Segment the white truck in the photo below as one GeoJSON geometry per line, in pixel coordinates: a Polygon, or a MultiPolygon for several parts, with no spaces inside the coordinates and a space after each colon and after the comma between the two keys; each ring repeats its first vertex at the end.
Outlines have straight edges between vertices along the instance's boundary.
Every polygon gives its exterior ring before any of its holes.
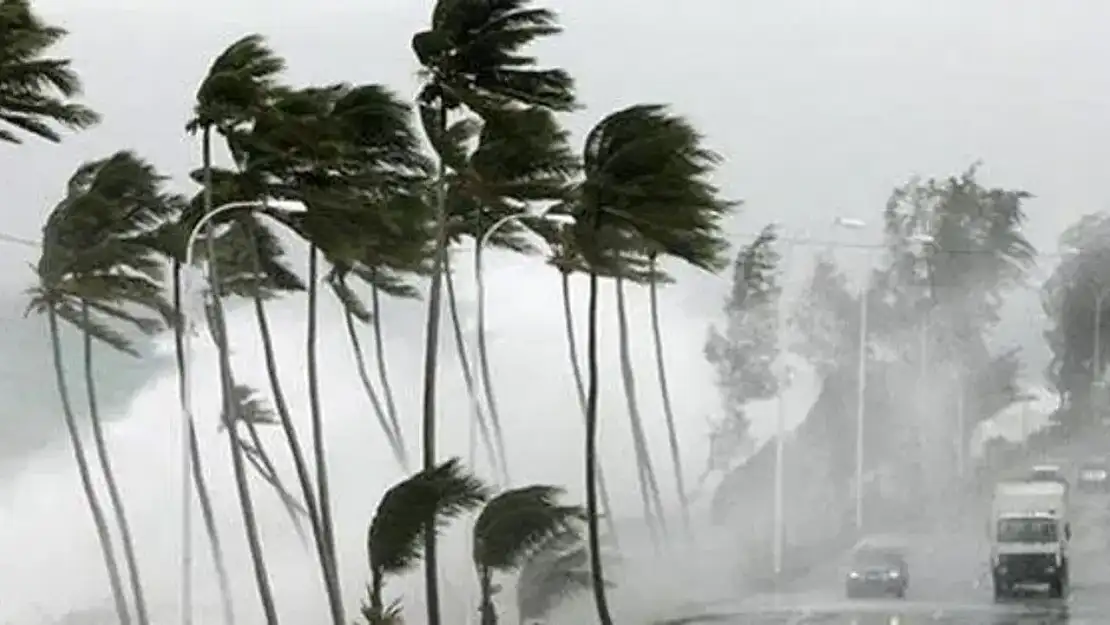
{"type": "Polygon", "coordinates": [[[992,576],[995,600],[1011,597],[1019,587],[1034,585],[1047,585],[1049,597],[1060,598],[1066,596],[1068,585],[1068,543],[1071,534],[1068,511],[1068,488],[1057,481],[1020,481],[1016,482],[1002,482],[996,485],[993,501],[990,527],[992,576]]]}

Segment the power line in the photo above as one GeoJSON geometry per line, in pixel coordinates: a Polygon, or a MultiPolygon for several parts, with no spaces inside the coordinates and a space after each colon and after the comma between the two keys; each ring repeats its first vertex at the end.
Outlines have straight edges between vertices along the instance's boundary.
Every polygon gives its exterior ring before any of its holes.
{"type": "MultiPolygon", "coordinates": [[[[775,240],[794,245],[813,247],[823,247],[839,249],[870,249],[887,250],[891,247],[885,243],[855,243],[832,239],[823,239],[808,237],[777,236],[775,240]]],[[[926,243],[922,244],[933,248],[937,253],[952,254],[996,254],[997,250],[983,249],[956,249],[946,248],[935,244],[926,243]]],[[[1033,258],[1061,258],[1075,255],[1079,251],[1070,251],[1066,252],[1058,250],[1053,252],[1046,252],[1036,251],[1033,258]]],[[[757,237],[760,233],[738,233],[734,236],[743,237],[757,237]]]]}

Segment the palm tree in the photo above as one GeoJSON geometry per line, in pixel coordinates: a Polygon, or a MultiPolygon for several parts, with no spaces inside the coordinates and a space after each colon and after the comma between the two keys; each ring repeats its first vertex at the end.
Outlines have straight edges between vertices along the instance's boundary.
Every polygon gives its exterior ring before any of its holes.
{"type": "MultiPolygon", "coordinates": [[[[515,587],[517,616],[520,625],[529,625],[546,620],[554,609],[563,601],[575,595],[589,591],[591,587],[588,550],[579,531],[556,533],[533,549],[520,568],[515,587]]],[[[607,581],[606,587],[613,587],[607,581]]]]}
{"type": "MultiPolygon", "coordinates": [[[[328,87],[284,90],[266,113],[256,117],[251,133],[237,138],[234,150],[244,155],[242,161],[258,163],[276,183],[272,188],[281,196],[302,202],[309,210],[304,215],[278,217],[310,243],[308,275],[307,372],[321,544],[327,554],[328,574],[336,591],[339,587],[317,362],[317,302],[320,253],[334,266],[344,267],[358,261],[366,244],[359,240],[367,217],[389,203],[394,196],[408,193],[426,174],[426,161],[418,150],[418,139],[410,121],[409,108],[391,91],[378,85],[333,85],[328,87]]],[[[335,625],[343,623],[342,606],[336,593],[331,606],[335,625]]]]}
{"type": "MultiPolygon", "coordinates": [[[[147,335],[159,332],[172,317],[172,311],[162,295],[162,268],[154,251],[140,242],[150,230],[160,225],[178,206],[178,198],[164,194],[160,188],[164,180],[153,167],[130,152],[119,152],[109,157],[82,165],[69,180],[66,198],[53,210],[44,229],[44,247],[37,270],[41,283],[33,292],[29,310],[48,313],[53,338],[59,318],[74,325],[83,335],[85,380],[95,449],[118,528],[139,624],[150,622],[128,518],[115,476],[99,412],[93,364],[93,339],[136,357],[140,355],[127,335],[113,328],[109,322],[124,322],[133,329],[147,335]]],[[[62,371],[59,380],[67,422],[74,418],[62,371]]],[[[74,443],[83,480],[87,469],[79,439],[74,443]]],[[[90,507],[97,508],[94,492],[89,491],[90,507]]]]}
{"type": "Polygon", "coordinates": [[[484,507],[476,520],[473,530],[473,560],[478,577],[480,597],[479,609],[481,625],[496,625],[497,620],[494,597],[499,588],[494,585],[494,574],[517,572],[534,553],[537,548],[557,537],[567,535],[577,535],[578,529],[576,523],[585,516],[582,507],[558,504],[558,500],[564,493],[563,489],[547,485],[534,485],[505,491],[492,498],[484,507]]]}
{"type": "Polygon", "coordinates": [[[427,531],[435,532],[456,518],[481,506],[489,497],[488,489],[481,481],[469,473],[456,458],[429,469],[425,469],[390,488],[381,499],[368,529],[367,547],[370,570],[369,599],[362,612],[369,625],[383,625],[387,623],[401,623],[399,602],[386,605],[383,594],[386,577],[402,574],[416,567],[423,553],[423,536],[427,531]]]}
{"type": "Polygon", "coordinates": [[[45,57],[49,49],[57,44],[68,34],[65,29],[47,24],[32,9],[30,0],[0,0],[0,81],[0,142],[19,144],[23,141],[17,131],[56,143],[62,141],[57,126],[78,130],[94,126],[100,118],[93,110],[71,101],[81,93],[81,82],[68,59],[45,57]]]}
{"type": "Polygon", "coordinates": [[[658,548],[660,538],[666,536],[666,522],[659,488],[639,407],[630,350],[631,342],[624,286],[624,277],[618,272],[614,277],[617,307],[619,359],[622,383],[629,415],[634,450],[645,518],[654,543],[658,548]]]}
{"type": "MultiPolygon", "coordinates": [[[[186,126],[187,131],[201,133],[201,145],[204,213],[213,211],[212,152],[212,133],[214,129],[229,135],[267,104],[276,85],[276,80],[285,67],[284,60],[266,46],[261,36],[250,35],[234,43],[215,59],[198,89],[192,118],[186,126]]],[[[229,446],[259,597],[267,622],[271,625],[277,624],[277,616],[248,485],[245,474],[243,451],[229,431],[229,446]]],[[[221,300],[222,294],[218,289],[210,299],[215,325],[213,332],[218,338],[219,366],[225,416],[234,413],[233,383],[221,300]]],[[[215,258],[215,241],[210,229],[205,241],[208,259],[215,258]]],[[[208,262],[208,270],[212,285],[219,289],[216,262],[208,262]]],[[[338,602],[338,586],[326,583],[332,606],[338,602]]]]}
{"type": "MultiPolygon", "coordinates": [[[[173,313],[170,325],[173,330],[179,404],[183,415],[190,411],[188,383],[186,375],[186,358],[185,333],[187,329],[183,302],[184,290],[182,271],[187,233],[179,215],[178,219],[171,219],[144,237],[146,245],[171,261],[171,304],[173,313]]],[[[204,527],[209,544],[221,597],[224,625],[231,625],[235,620],[225,556],[217,527],[195,429],[191,422],[186,422],[186,432],[191,469],[189,478],[195,488],[204,527]]],[[[184,593],[183,610],[191,617],[191,579],[182,579],[182,586],[189,586],[189,592],[184,593]]],[[[183,576],[191,576],[191,561],[187,559],[183,562],[183,576]]],[[[185,211],[183,205],[178,212],[185,211]]]]}
{"type": "Polygon", "coordinates": [[[587,525],[594,598],[602,625],[612,625],[602,574],[596,478],[599,375],[597,345],[598,282],[601,275],[626,271],[628,263],[637,259],[629,240],[639,242],[638,249],[648,245],[708,271],[725,265],[720,255],[707,255],[705,251],[724,247],[719,222],[734,204],[720,198],[717,188],[705,179],[719,161],[719,156],[702,146],[702,138],[689,122],[657,105],[636,105],[610,114],[588,133],[583,153],[584,175],[569,206],[575,219],[575,243],[589,271],[589,290],[587,348],[588,367],[585,453],[587,525]]]}
{"type": "MultiPolygon", "coordinates": [[[[582,270],[582,264],[567,230],[561,228],[556,236],[548,238],[553,251],[547,262],[558,270],[560,275],[561,291],[563,303],[564,325],[568,348],[568,357],[570,361],[579,408],[586,415],[586,394],[578,351],[570,285],[570,278],[573,272],[582,270]]],[[[603,466],[597,466],[597,480],[600,502],[600,511],[606,521],[609,535],[615,547],[619,551],[618,537],[612,511],[611,501],[604,476],[603,466]]]]}
{"type": "MultiPolygon", "coordinates": [[[[691,529],[689,503],[683,471],[681,455],[666,369],[663,340],[660,324],[658,287],[663,278],[648,279],[651,324],[656,363],[657,377],[667,429],[669,446],[675,479],[675,484],[682,515],[683,525],[688,537],[691,529]]],[[[658,254],[653,250],[648,250],[648,272],[653,275],[659,275],[658,264],[658,254]]]]}
{"type": "MultiPolygon", "coordinates": [[[[435,465],[436,378],[443,269],[446,264],[448,233],[447,178],[451,155],[446,136],[450,114],[466,108],[479,114],[517,104],[537,106],[558,111],[571,110],[575,105],[573,81],[562,69],[538,69],[534,58],[523,51],[537,40],[556,34],[561,31],[554,11],[532,7],[529,0],[436,0],[429,28],[414,35],[412,45],[415,55],[428,77],[417,98],[423,128],[439,159],[434,191],[436,214],[435,248],[427,314],[422,422],[424,467],[429,468],[435,465]]],[[[440,625],[437,562],[434,531],[426,533],[425,581],[429,625],[440,625]]]]}
{"type": "MultiPolygon", "coordinates": [[[[448,189],[448,212],[452,220],[451,242],[465,235],[474,239],[474,265],[479,266],[484,246],[480,244],[499,221],[503,224],[488,238],[488,244],[519,253],[529,253],[535,250],[522,236],[523,231],[514,221],[502,222],[503,218],[515,216],[524,217],[529,204],[563,200],[570,183],[579,171],[578,161],[569,143],[569,133],[559,125],[550,110],[534,106],[486,111],[480,131],[465,119],[448,130],[462,155],[467,143],[476,143],[476,147],[457,170],[451,174],[448,189]]],[[[509,479],[504,433],[490,372],[485,326],[485,292],[478,288],[477,351],[480,378],[501,465],[502,479],[507,483],[509,479]]],[[[532,224],[541,235],[546,233],[543,222],[532,224]]],[[[449,299],[452,293],[451,275],[447,272],[449,299]]]]}

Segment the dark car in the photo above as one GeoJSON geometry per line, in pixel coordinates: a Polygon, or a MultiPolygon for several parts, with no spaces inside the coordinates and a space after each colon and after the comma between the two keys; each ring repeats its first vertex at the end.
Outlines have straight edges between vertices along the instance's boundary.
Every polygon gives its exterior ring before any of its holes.
{"type": "Polygon", "coordinates": [[[893,596],[901,599],[905,597],[909,582],[909,570],[904,549],[896,545],[887,545],[862,543],[854,549],[845,582],[847,597],[852,598],[871,596],[893,596]]]}
{"type": "Polygon", "coordinates": [[[1110,492],[1110,466],[1104,461],[1089,461],[1080,465],[1077,478],[1077,487],[1080,493],[1105,493],[1110,492]]]}

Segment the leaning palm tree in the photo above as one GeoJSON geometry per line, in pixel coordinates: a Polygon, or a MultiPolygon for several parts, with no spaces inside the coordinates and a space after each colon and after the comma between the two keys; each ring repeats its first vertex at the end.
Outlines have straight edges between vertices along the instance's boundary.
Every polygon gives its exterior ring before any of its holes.
{"type": "MultiPolygon", "coordinates": [[[[185,127],[190,133],[200,132],[203,187],[203,205],[205,214],[213,210],[212,160],[213,156],[212,134],[214,130],[226,135],[234,132],[243,124],[248,122],[258,110],[267,106],[278,77],[285,67],[284,60],[267,47],[261,36],[250,35],[232,44],[215,59],[198,89],[192,118],[185,127]]],[[[233,436],[228,436],[229,448],[260,601],[267,621],[272,625],[277,622],[277,615],[244,467],[243,453],[233,436]]],[[[219,368],[224,414],[229,415],[234,413],[233,383],[221,300],[222,294],[218,289],[209,300],[217,327],[212,329],[218,338],[219,368]]],[[[205,240],[207,255],[210,259],[215,257],[215,239],[210,228],[205,240]]],[[[325,583],[334,610],[338,603],[338,583],[325,583]]],[[[219,286],[216,263],[208,262],[208,270],[212,285],[219,286]]],[[[186,570],[191,555],[186,553],[186,570]]],[[[343,625],[338,618],[334,625],[343,625]]]]}
{"type": "MultiPolygon", "coordinates": [[[[182,271],[186,237],[180,218],[166,223],[146,237],[147,245],[171,260],[171,303],[173,314],[174,349],[179,403],[182,414],[190,412],[188,380],[186,376],[186,357],[185,332],[190,331],[186,326],[186,315],[184,311],[184,289],[182,271]]],[[[190,475],[182,478],[191,480],[196,492],[205,531],[208,540],[221,598],[222,617],[225,625],[232,625],[235,620],[228,573],[222,542],[215,521],[215,516],[195,429],[191,421],[186,423],[187,442],[191,468],[190,475]]],[[[186,557],[183,576],[191,576],[191,561],[186,557]]],[[[186,615],[191,615],[191,601],[187,600],[182,603],[186,615]]],[[[191,580],[182,579],[182,586],[191,586],[191,580]]],[[[192,529],[183,526],[184,532],[192,529]]],[[[187,500],[183,505],[192,505],[187,500]]]]}
{"type": "Polygon", "coordinates": [[[416,567],[423,553],[423,536],[426,531],[436,532],[456,518],[481,506],[489,497],[488,489],[481,481],[468,472],[458,459],[452,459],[430,469],[425,469],[390,488],[381,499],[368,530],[367,544],[370,573],[368,600],[361,613],[370,625],[382,625],[400,622],[400,603],[385,604],[383,594],[386,577],[402,574],[416,567]]]}
{"type": "Polygon", "coordinates": [[[658,293],[658,287],[666,278],[660,274],[658,267],[658,252],[649,249],[648,254],[648,272],[653,275],[648,280],[651,327],[655,354],[657,377],[668,436],[668,441],[680,509],[684,528],[688,536],[691,529],[689,503],[685,482],[675,417],[673,409],[666,368],[665,352],[660,324],[658,293]]]}
{"type": "Polygon", "coordinates": [[[68,59],[46,57],[47,52],[68,34],[65,29],[47,24],[33,11],[30,0],[0,0],[0,116],[0,142],[21,144],[20,132],[56,143],[62,141],[56,126],[79,130],[94,126],[100,117],[90,109],[71,100],[81,94],[81,82],[68,59]]]}
{"type": "MultiPolygon", "coordinates": [[[[433,194],[436,217],[434,261],[429,292],[425,353],[422,426],[423,430],[423,463],[427,469],[436,463],[436,380],[443,270],[446,264],[448,236],[447,179],[449,170],[454,169],[446,134],[451,114],[467,109],[478,114],[519,104],[537,106],[558,111],[571,110],[575,104],[572,78],[562,69],[538,69],[534,58],[523,51],[536,40],[556,34],[561,30],[554,11],[531,7],[529,0],[438,0],[432,12],[430,27],[413,36],[412,47],[427,77],[417,99],[423,128],[438,157],[438,167],[433,194]]],[[[426,532],[425,583],[429,625],[440,625],[437,562],[434,531],[426,532]]]]}
{"type": "MultiPolygon", "coordinates": [[[[571,234],[568,230],[561,228],[546,237],[551,245],[552,252],[547,262],[560,273],[561,293],[563,303],[564,329],[568,348],[568,352],[579,408],[584,416],[586,413],[586,392],[581,368],[572,302],[570,278],[573,273],[583,269],[581,260],[574,248],[571,234]]],[[[619,552],[618,536],[612,511],[612,506],[604,475],[603,467],[599,465],[597,469],[597,479],[600,502],[600,511],[606,521],[610,539],[619,552]]]]}
{"type": "MultiPolygon", "coordinates": [[[[44,249],[37,268],[41,284],[34,292],[29,309],[48,313],[52,337],[56,334],[58,318],[70,323],[82,333],[87,397],[95,449],[115,518],[140,625],[150,622],[129,523],[112,463],[99,411],[94,370],[94,339],[136,357],[140,355],[127,335],[113,327],[111,322],[123,322],[133,330],[149,335],[160,331],[172,317],[172,311],[162,295],[162,266],[154,250],[142,243],[142,239],[172,214],[179,202],[161,191],[164,180],[151,165],[130,152],[119,152],[109,157],[82,165],[69,180],[66,196],[51,214],[44,229],[44,249]]],[[[73,417],[68,395],[63,401],[67,422],[73,417]]],[[[90,506],[97,508],[90,491],[90,506]]],[[[64,390],[64,380],[59,377],[60,390],[64,390]]]]}
{"type": "MultiPolygon", "coordinates": [[[[522,236],[524,231],[516,222],[542,227],[542,222],[527,224],[526,211],[529,204],[544,203],[563,199],[570,183],[579,171],[578,161],[569,143],[569,133],[559,125],[551,111],[533,106],[485,111],[480,131],[465,120],[449,128],[449,135],[462,146],[468,143],[477,144],[460,168],[449,176],[447,209],[452,222],[450,241],[469,235],[474,241],[474,263],[476,272],[481,265],[482,243],[521,253],[531,253],[535,250],[522,236]],[[467,136],[467,127],[472,128],[473,136],[467,136]]],[[[490,371],[485,325],[485,295],[480,276],[475,276],[479,282],[477,296],[477,356],[479,373],[501,469],[501,481],[509,483],[509,474],[504,433],[490,371]]],[[[453,300],[451,274],[446,272],[449,299],[453,300]]],[[[452,316],[458,333],[457,313],[452,305],[452,316]]]]}
{"type": "Polygon", "coordinates": [[[628,240],[656,247],[663,254],[674,256],[705,270],[715,270],[725,263],[720,254],[708,255],[703,251],[715,248],[705,242],[712,241],[724,248],[719,222],[735,203],[724,200],[707,178],[720,158],[702,145],[702,137],[684,118],[670,114],[664,106],[636,105],[608,115],[587,134],[583,155],[584,175],[569,206],[575,219],[575,243],[589,271],[587,354],[588,366],[585,455],[587,524],[594,597],[601,625],[612,625],[602,572],[596,484],[599,374],[597,341],[598,329],[598,283],[601,276],[616,274],[637,257],[628,240]]]}
{"type": "Polygon", "coordinates": [[[479,603],[480,624],[485,625],[496,625],[498,620],[494,600],[497,589],[493,575],[518,572],[539,547],[556,537],[577,532],[576,524],[584,518],[584,511],[580,506],[562,505],[558,501],[564,493],[563,489],[546,485],[534,485],[505,491],[492,498],[484,507],[475,522],[473,530],[473,560],[478,578],[480,598],[479,603]]]}
{"type": "MultiPolygon", "coordinates": [[[[299,201],[309,210],[297,216],[276,216],[309,242],[306,343],[309,405],[316,476],[316,490],[321,547],[326,553],[330,582],[338,589],[338,575],[317,358],[318,283],[321,255],[334,266],[345,266],[357,262],[363,245],[359,240],[363,221],[396,194],[406,194],[426,176],[426,160],[418,150],[418,139],[410,120],[409,107],[390,90],[379,85],[333,85],[324,87],[284,90],[274,99],[269,110],[256,117],[250,134],[237,138],[234,149],[246,163],[255,163],[266,171],[280,197],[299,201]]],[[[336,598],[331,607],[335,625],[343,624],[342,606],[336,598]]]]}

